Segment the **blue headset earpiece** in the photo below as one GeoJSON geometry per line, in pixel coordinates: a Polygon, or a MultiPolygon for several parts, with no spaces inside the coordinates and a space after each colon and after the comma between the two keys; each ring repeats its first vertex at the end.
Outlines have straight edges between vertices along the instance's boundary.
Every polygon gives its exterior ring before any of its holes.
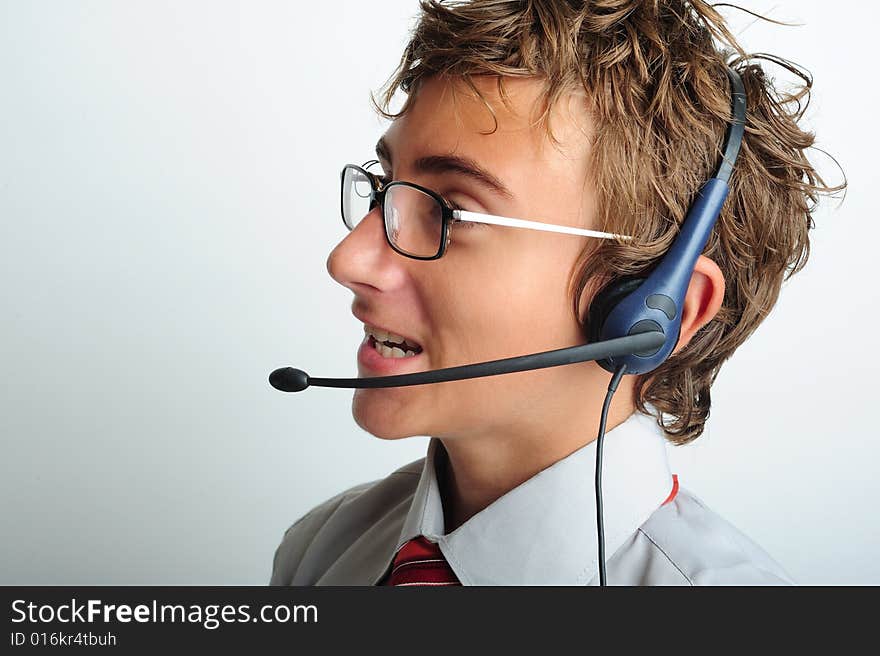
{"type": "Polygon", "coordinates": [[[666,339],[660,347],[630,355],[616,356],[598,361],[601,366],[611,372],[626,364],[626,374],[646,373],[658,367],[671,354],[679,339],[681,324],[681,308],[697,260],[704,248],[728,193],[728,182],[742,142],[746,113],[746,97],[742,80],[737,72],[728,67],[727,72],[731,84],[733,118],[727,132],[722,160],[716,175],[703,185],[689,211],[674,242],[660,262],[646,278],[630,277],[616,280],[604,287],[591,302],[588,315],[589,342],[612,339],[643,332],[661,331],[666,339]]]}

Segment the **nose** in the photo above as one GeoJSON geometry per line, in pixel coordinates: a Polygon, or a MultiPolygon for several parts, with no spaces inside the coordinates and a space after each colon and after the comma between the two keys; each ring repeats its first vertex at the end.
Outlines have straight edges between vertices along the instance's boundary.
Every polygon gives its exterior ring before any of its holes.
{"type": "Polygon", "coordinates": [[[331,250],[326,262],[327,271],[334,280],[356,292],[358,288],[365,285],[380,289],[390,286],[396,273],[394,269],[399,267],[397,260],[403,259],[389,247],[386,241],[380,207],[376,206],[331,250]]]}

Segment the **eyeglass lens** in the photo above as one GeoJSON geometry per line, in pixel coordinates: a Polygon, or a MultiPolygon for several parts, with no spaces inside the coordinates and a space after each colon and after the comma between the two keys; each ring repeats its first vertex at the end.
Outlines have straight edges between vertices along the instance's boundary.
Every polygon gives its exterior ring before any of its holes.
{"type": "Polygon", "coordinates": [[[364,172],[356,168],[348,167],[344,168],[342,183],[342,213],[345,224],[350,230],[354,229],[370,210],[372,187],[371,182],[364,172]]]}
{"type": "MultiPolygon", "coordinates": [[[[386,188],[383,206],[383,219],[388,240],[400,251],[418,257],[434,257],[439,253],[442,239],[442,207],[434,197],[413,187],[401,184],[392,184],[386,188]]],[[[344,223],[352,231],[370,211],[371,182],[363,172],[353,167],[346,167],[342,177],[342,206],[344,223]]]]}

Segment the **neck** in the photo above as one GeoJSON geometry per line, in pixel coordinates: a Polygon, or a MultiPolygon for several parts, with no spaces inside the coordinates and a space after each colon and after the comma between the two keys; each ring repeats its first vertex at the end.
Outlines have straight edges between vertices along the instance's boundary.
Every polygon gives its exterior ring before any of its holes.
{"type": "MultiPolygon", "coordinates": [[[[543,427],[540,431],[520,431],[506,430],[478,436],[441,438],[446,454],[440,461],[437,474],[444,510],[445,533],[451,532],[499,498],[553,464],[597,439],[603,396],[597,404],[585,404],[580,412],[568,415],[564,424],[543,427]]],[[[606,424],[606,433],[627,419],[635,411],[631,388],[620,387],[610,407],[606,424]]]]}

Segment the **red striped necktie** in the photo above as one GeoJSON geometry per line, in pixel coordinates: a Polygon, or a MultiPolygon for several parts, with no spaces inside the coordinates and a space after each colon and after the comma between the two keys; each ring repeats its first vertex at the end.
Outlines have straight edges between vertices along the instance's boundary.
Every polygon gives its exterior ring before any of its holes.
{"type": "Polygon", "coordinates": [[[388,586],[461,586],[460,582],[441,552],[438,545],[431,542],[423,536],[419,536],[407,542],[395,555],[390,575],[379,585],[388,586]]]}

